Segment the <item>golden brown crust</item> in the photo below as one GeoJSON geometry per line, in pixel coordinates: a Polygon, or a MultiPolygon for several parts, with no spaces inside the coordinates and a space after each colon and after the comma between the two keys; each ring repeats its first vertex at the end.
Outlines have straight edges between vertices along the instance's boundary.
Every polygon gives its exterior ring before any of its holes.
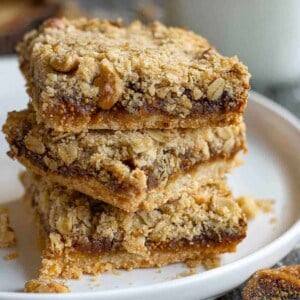
{"type": "Polygon", "coordinates": [[[247,101],[249,86],[249,74],[246,67],[235,57],[231,58],[223,57],[213,49],[205,39],[191,32],[178,28],[167,27],[157,22],[147,26],[135,21],[127,27],[107,21],[81,19],[70,21],[63,19],[51,19],[36,31],[29,33],[19,47],[21,68],[28,82],[28,91],[33,100],[33,105],[37,113],[38,120],[57,130],[79,132],[88,128],[104,129],[109,126],[104,121],[109,120],[110,129],[172,128],[176,126],[193,127],[204,124],[207,120],[215,125],[230,124],[242,115],[247,101]]]}
{"type": "Polygon", "coordinates": [[[255,273],[249,281],[243,291],[244,300],[259,300],[263,299],[286,300],[293,300],[300,299],[300,265],[290,265],[292,266],[287,266],[276,269],[271,269],[261,270],[255,273]]]}
{"type": "Polygon", "coordinates": [[[183,262],[189,260],[199,260],[204,261],[216,255],[228,252],[235,252],[237,245],[242,241],[243,237],[242,235],[239,239],[228,241],[218,245],[211,244],[203,245],[195,245],[175,250],[177,251],[167,250],[156,250],[151,253],[149,257],[143,257],[138,255],[122,252],[102,254],[93,254],[78,252],[71,250],[66,250],[60,255],[53,254],[49,248],[46,248],[43,253],[42,265],[40,271],[41,276],[46,278],[57,277],[67,279],[72,278],[76,279],[81,277],[84,274],[89,274],[94,275],[105,272],[109,272],[115,269],[125,269],[129,270],[139,268],[143,268],[160,267],[178,262],[183,262]]]}

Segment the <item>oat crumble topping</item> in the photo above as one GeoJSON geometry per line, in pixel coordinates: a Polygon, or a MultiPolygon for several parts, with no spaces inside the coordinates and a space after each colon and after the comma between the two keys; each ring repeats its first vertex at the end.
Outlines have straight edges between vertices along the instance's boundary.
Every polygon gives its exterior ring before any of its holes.
{"type": "MultiPolygon", "coordinates": [[[[92,124],[92,116],[99,115],[98,128],[106,128],[101,119],[101,113],[108,111],[150,116],[154,112],[185,119],[187,116],[209,114],[222,110],[222,113],[231,112],[242,114],[247,101],[249,86],[249,74],[246,67],[235,57],[230,58],[221,56],[204,38],[184,29],[165,26],[158,22],[146,26],[137,21],[124,28],[121,24],[105,20],[87,19],[68,20],[64,19],[49,19],[37,30],[28,33],[18,47],[21,68],[27,80],[28,90],[37,113],[38,119],[59,130],[71,130],[80,131],[92,124]],[[75,124],[76,119],[79,123],[75,124]]],[[[127,124],[119,124],[119,129],[127,124]]],[[[132,126],[138,128],[138,122],[132,126]]],[[[154,124],[147,123],[153,129],[154,124]]]]}

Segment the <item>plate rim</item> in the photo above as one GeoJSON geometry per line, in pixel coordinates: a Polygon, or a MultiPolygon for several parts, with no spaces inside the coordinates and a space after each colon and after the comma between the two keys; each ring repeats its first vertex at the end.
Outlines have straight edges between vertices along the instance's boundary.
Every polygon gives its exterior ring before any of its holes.
{"type": "MultiPolygon", "coordinates": [[[[181,286],[200,281],[216,276],[219,273],[230,273],[244,266],[260,261],[269,256],[280,248],[283,243],[296,245],[296,244],[300,239],[300,219],[299,219],[280,236],[262,248],[233,262],[223,266],[197,274],[164,282],[149,284],[145,286],[129,287],[113,290],[109,290],[85,292],[80,292],[64,294],[52,294],[48,293],[42,294],[29,294],[22,292],[0,292],[0,297],[7,299],[15,299],[16,295],[20,299],[41,299],[43,295],[50,299],[68,299],[87,298],[95,296],[108,297],[112,297],[122,293],[123,295],[132,296],[142,293],[151,293],[151,290],[163,290],[170,289],[175,286],[181,286]]],[[[249,101],[253,102],[257,105],[262,106],[288,122],[291,126],[295,128],[300,136],[300,120],[285,108],[268,98],[254,91],[250,91],[249,101]]]]}

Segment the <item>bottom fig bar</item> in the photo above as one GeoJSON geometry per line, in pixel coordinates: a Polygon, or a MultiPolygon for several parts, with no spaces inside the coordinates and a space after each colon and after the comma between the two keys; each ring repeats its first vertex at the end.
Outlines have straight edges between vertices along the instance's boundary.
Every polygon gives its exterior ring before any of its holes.
{"type": "Polygon", "coordinates": [[[32,208],[40,228],[42,249],[42,257],[41,276],[48,277],[77,278],[84,274],[96,274],[118,268],[128,269],[161,266],[177,262],[183,262],[187,260],[202,260],[226,252],[233,252],[246,235],[246,221],[240,208],[234,200],[225,180],[220,180],[201,186],[196,196],[187,194],[152,211],[145,211],[130,213],[102,202],[97,201],[83,194],[50,182],[43,178],[26,171],[20,176],[26,191],[24,200],[32,208]]]}

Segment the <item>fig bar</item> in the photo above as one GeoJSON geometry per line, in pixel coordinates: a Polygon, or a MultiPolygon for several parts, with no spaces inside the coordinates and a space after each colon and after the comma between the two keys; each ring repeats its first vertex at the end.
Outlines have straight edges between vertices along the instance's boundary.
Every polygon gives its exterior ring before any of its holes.
{"type": "Polygon", "coordinates": [[[247,68],[235,57],[230,58],[221,56],[204,38],[184,29],[167,27],[157,22],[146,26],[137,21],[124,28],[120,23],[106,21],[79,19],[70,21],[65,19],[49,19],[38,29],[26,35],[19,47],[21,69],[27,80],[28,91],[37,115],[37,120],[58,131],[69,132],[80,132],[87,129],[101,129],[128,130],[148,128],[193,128],[207,126],[221,126],[239,123],[247,102],[249,86],[249,74],[247,68]]]}
{"type": "Polygon", "coordinates": [[[33,210],[40,228],[43,246],[41,276],[48,277],[79,278],[82,273],[95,274],[116,268],[130,269],[135,268],[159,266],[191,259],[204,259],[221,253],[235,251],[237,244],[245,237],[246,225],[243,213],[237,203],[233,200],[232,195],[225,182],[221,180],[201,187],[196,196],[185,195],[175,201],[162,205],[158,210],[130,213],[91,198],[83,194],[50,182],[45,179],[27,171],[21,177],[26,191],[25,200],[33,210]]]}
{"type": "Polygon", "coordinates": [[[80,133],[61,133],[48,128],[41,124],[37,124],[35,113],[29,110],[18,112],[13,112],[9,114],[4,130],[11,148],[10,156],[15,157],[30,170],[51,180],[123,209],[128,211],[151,210],[168,201],[177,198],[183,193],[187,192],[191,193],[197,191],[199,185],[221,177],[238,163],[235,158],[237,152],[245,149],[245,128],[244,123],[222,127],[211,128],[179,129],[168,130],[148,129],[133,131],[90,130],[80,133]]]}

